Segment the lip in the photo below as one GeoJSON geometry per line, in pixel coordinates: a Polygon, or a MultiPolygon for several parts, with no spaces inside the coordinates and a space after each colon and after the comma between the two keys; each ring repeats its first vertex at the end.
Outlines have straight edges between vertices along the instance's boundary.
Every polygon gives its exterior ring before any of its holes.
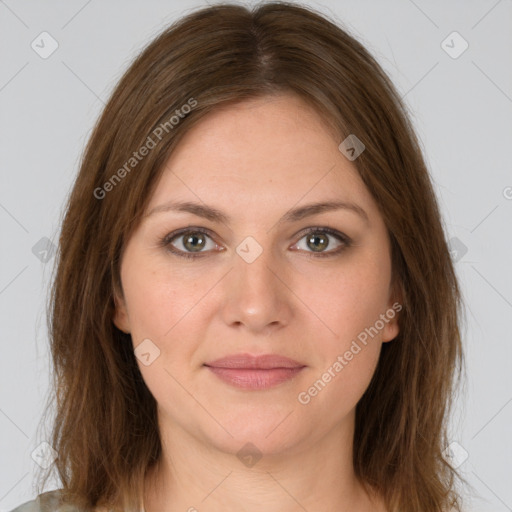
{"type": "Polygon", "coordinates": [[[204,364],[208,369],[223,381],[238,388],[256,390],[261,389],[265,389],[276,386],[293,378],[306,366],[296,361],[286,357],[272,354],[253,356],[249,354],[235,354],[204,364]]]}
{"type": "Polygon", "coordinates": [[[218,359],[211,362],[205,363],[206,366],[219,368],[240,369],[255,369],[266,370],[278,368],[297,368],[306,366],[288,357],[272,354],[254,355],[244,353],[242,354],[235,354],[218,359]]]}

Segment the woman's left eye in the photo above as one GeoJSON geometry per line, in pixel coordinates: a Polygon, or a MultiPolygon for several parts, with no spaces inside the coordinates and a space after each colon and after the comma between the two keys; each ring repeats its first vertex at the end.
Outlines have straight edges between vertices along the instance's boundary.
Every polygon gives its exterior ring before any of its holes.
{"type": "Polygon", "coordinates": [[[310,256],[326,257],[336,255],[346,248],[350,246],[351,242],[350,238],[346,235],[330,228],[319,228],[309,228],[307,232],[294,247],[299,247],[300,241],[305,240],[306,247],[310,248],[314,254],[310,256]],[[326,251],[326,249],[332,245],[329,239],[329,237],[336,239],[339,245],[332,250],[326,251]]]}
{"type": "MultiPolygon", "coordinates": [[[[205,256],[208,251],[202,249],[214,249],[218,246],[204,228],[187,228],[186,230],[182,230],[168,234],[160,241],[160,245],[176,255],[188,258],[196,258],[205,256]],[[180,247],[176,247],[175,240],[179,240],[180,247]]],[[[329,228],[315,227],[317,228],[309,228],[301,237],[298,243],[294,244],[293,249],[305,250],[305,252],[310,252],[312,257],[324,257],[336,255],[352,243],[348,236],[336,230],[329,228]],[[326,251],[332,244],[329,238],[334,238],[339,245],[332,250],[326,251]],[[300,247],[302,239],[306,248],[300,247]]]]}

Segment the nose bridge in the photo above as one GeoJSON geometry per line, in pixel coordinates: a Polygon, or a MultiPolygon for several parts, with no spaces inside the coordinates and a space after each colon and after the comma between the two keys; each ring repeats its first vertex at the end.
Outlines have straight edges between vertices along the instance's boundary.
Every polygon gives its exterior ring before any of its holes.
{"type": "Polygon", "coordinates": [[[271,325],[284,324],[288,322],[289,310],[287,288],[278,277],[280,264],[279,258],[273,258],[273,252],[270,247],[265,247],[252,236],[247,236],[236,248],[236,253],[233,258],[233,269],[229,274],[229,278],[224,313],[227,324],[243,324],[251,330],[262,330],[271,325]]]}
{"type": "Polygon", "coordinates": [[[244,241],[240,243],[236,249],[237,256],[234,259],[235,271],[237,279],[242,286],[250,286],[250,289],[255,293],[261,290],[268,289],[269,286],[274,286],[275,275],[270,269],[276,266],[275,258],[272,258],[272,251],[269,246],[264,249],[253,237],[247,237],[244,241]]]}

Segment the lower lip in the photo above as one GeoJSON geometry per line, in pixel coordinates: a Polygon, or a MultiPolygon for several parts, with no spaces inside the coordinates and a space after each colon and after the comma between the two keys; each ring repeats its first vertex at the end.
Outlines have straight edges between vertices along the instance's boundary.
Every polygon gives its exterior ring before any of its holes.
{"type": "Polygon", "coordinates": [[[239,388],[255,390],[266,389],[278,385],[291,379],[297,375],[304,367],[288,368],[260,369],[249,369],[210,367],[206,367],[222,380],[234,386],[239,388]]]}

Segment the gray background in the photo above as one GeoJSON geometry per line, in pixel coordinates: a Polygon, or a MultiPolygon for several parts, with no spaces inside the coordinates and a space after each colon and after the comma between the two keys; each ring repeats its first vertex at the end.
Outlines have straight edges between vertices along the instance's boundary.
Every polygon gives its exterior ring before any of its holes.
{"type": "MultiPolygon", "coordinates": [[[[511,358],[512,282],[511,263],[512,175],[509,155],[512,139],[512,1],[434,1],[406,0],[325,2],[306,2],[343,23],[377,58],[406,99],[436,187],[466,303],[467,324],[463,328],[468,374],[466,391],[459,395],[451,426],[452,454],[473,488],[466,505],[467,511],[512,511],[512,393],[511,358]],[[470,44],[467,50],[455,59],[448,54],[441,43],[455,30],[470,44]]],[[[76,174],[82,150],[109,93],[136,53],[173,19],[206,2],[68,0],[43,2],[0,0],[0,223],[2,244],[0,270],[1,357],[0,364],[0,512],[7,511],[35,496],[31,481],[37,464],[31,455],[45,440],[37,429],[49,381],[45,305],[53,261],[46,238],[56,242],[63,203],[76,174]],[[38,36],[45,30],[58,42],[58,49],[45,60],[31,48],[32,41],[48,50],[51,42],[38,36]]],[[[461,49],[462,41],[450,36],[446,42],[454,53],[461,49]]]]}

